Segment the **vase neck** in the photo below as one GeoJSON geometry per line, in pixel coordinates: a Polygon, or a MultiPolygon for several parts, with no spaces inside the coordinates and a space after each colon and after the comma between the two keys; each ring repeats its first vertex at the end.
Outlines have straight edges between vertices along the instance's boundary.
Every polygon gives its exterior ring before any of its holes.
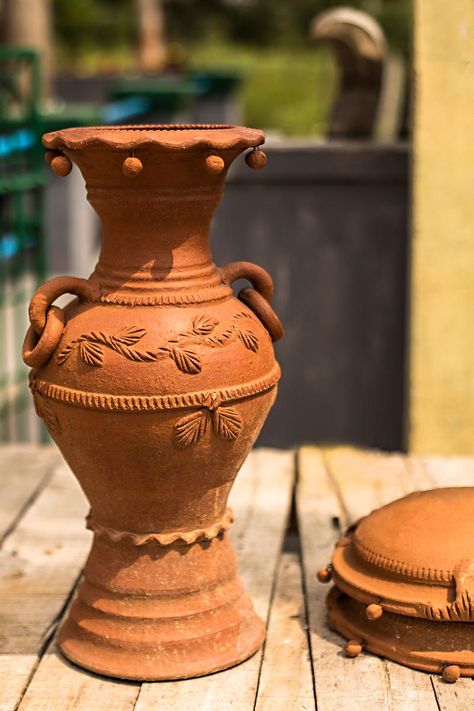
{"type": "Polygon", "coordinates": [[[219,271],[213,263],[209,245],[210,222],[222,196],[226,173],[233,161],[244,149],[260,145],[264,139],[262,131],[230,126],[138,126],[68,129],[46,135],[44,141],[49,148],[61,152],[77,164],[86,182],[88,199],[100,217],[103,230],[100,257],[92,278],[100,283],[101,299],[117,303],[192,303],[231,296],[232,291],[223,282],[219,271]],[[127,165],[131,159],[135,168],[132,172],[127,165]]]}
{"type": "Polygon", "coordinates": [[[102,224],[102,244],[99,259],[92,277],[100,282],[102,293],[108,301],[130,302],[143,301],[160,303],[167,300],[171,303],[181,296],[203,290],[202,294],[209,292],[209,298],[221,298],[229,293],[228,287],[223,286],[219,271],[214,264],[209,244],[210,223],[222,196],[222,190],[206,187],[162,189],[100,188],[88,186],[88,198],[100,217],[102,224]]]}

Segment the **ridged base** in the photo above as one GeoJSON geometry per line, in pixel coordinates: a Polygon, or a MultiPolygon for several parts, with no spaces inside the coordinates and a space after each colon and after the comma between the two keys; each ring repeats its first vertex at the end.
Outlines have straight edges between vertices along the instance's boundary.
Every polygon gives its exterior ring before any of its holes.
{"type": "Polygon", "coordinates": [[[64,655],[73,663],[100,674],[124,679],[148,681],[159,680],[173,680],[201,676],[237,665],[254,654],[263,643],[265,632],[263,624],[253,610],[246,595],[227,616],[232,618],[219,625],[218,616],[210,613],[208,623],[202,622],[202,631],[195,637],[190,629],[188,638],[183,633],[190,621],[184,618],[173,623],[175,638],[164,641],[166,625],[156,620],[150,624],[133,622],[134,631],[143,633],[144,639],[131,641],[128,622],[109,619],[93,625],[88,611],[78,606],[75,611],[83,619],[79,622],[69,618],[60,631],[59,646],[64,655]],[[91,626],[95,631],[91,633],[91,626]]]}
{"type": "Polygon", "coordinates": [[[254,611],[252,603],[236,573],[235,557],[224,533],[211,541],[199,542],[189,545],[176,544],[165,547],[152,543],[139,547],[123,543],[114,544],[96,537],[85,571],[85,579],[80,587],[67,619],[60,631],[58,640],[61,651],[73,662],[94,672],[124,679],[143,680],[170,680],[200,676],[236,665],[254,654],[263,643],[265,632],[263,624],[254,611]]]}
{"type": "Polygon", "coordinates": [[[365,605],[355,600],[333,587],[327,598],[328,618],[329,627],[349,640],[360,642],[365,650],[418,670],[442,674],[445,667],[449,665],[458,665],[461,676],[474,676],[474,650],[472,646],[474,631],[474,623],[466,622],[441,622],[384,612],[382,617],[370,622],[365,615],[365,605]]]}

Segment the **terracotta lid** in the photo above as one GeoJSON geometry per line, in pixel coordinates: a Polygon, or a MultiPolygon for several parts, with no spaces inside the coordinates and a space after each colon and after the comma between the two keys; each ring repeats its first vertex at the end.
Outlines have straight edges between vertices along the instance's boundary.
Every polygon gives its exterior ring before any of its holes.
{"type": "Polygon", "coordinates": [[[138,146],[155,145],[165,149],[183,149],[196,148],[220,150],[233,149],[241,150],[261,145],[264,141],[264,134],[261,130],[223,124],[155,124],[151,125],[134,125],[68,128],[43,135],[43,144],[46,148],[60,150],[66,148],[72,150],[101,145],[113,148],[129,150],[138,146]]]}
{"type": "Polygon", "coordinates": [[[333,555],[333,578],[340,589],[361,602],[378,606],[383,610],[435,620],[458,621],[474,621],[474,488],[460,488],[439,489],[415,493],[381,508],[359,522],[340,541],[333,555]]]}

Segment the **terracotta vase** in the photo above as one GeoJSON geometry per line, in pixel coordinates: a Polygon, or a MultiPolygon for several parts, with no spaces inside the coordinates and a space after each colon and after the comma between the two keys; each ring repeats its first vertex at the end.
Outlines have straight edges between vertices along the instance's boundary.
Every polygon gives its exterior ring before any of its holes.
{"type": "Polygon", "coordinates": [[[205,674],[235,665],[253,654],[262,643],[265,631],[237,574],[236,561],[227,533],[233,519],[227,500],[233,481],[274,403],[280,374],[271,343],[282,335],[281,324],[271,308],[272,280],[264,270],[250,263],[232,263],[219,270],[213,262],[207,237],[212,216],[221,199],[227,168],[244,149],[254,149],[246,156],[250,167],[262,167],[266,156],[255,148],[265,140],[262,131],[226,126],[132,126],[68,129],[44,135],[47,157],[55,173],[65,176],[76,162],[86,181],[88,198],[100,217],[104,233],[98,264],[89,280],[63,277],[46,282],[33,296],[30,307],[31,326],[25,339],[23,358],[32,367],[31,386],[37,411],[80,483],[92,507],[86,524],[95,535],[77,597],[59,634],[59,647],[70,660],[95,672],[130,679],[175,679],[205,674]],[[78,295],[63,311],[51,303],[63,292],[78,295]],[[253,285],[234,297],[231,284],[242,277],[253,285]]]}

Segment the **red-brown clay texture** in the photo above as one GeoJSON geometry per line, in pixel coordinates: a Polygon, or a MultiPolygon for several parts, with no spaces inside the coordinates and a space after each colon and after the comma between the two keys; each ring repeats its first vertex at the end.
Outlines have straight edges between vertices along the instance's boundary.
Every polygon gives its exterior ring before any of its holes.
{"type": "Polygon", "coordinates": [[[366,649],[412,667],[441,674],[446,681],[456,681],[457,676],[474,676],[474,516],[474,488],[460,487],[417,492],[381,508],[363,519],[342,537],[333,553],[331,574],[335,584],[328,597],[329,625],[350,640],[363,640],[366,649]]]}
{"type": "Polygon", "coordinates": [[[135,126],[62,130],[44,136],[44,146],[77,164],[85,178],[89,200],[101,218],[103,231],[100,259],[89,280],[63,278],[46,284],[33,296],[23,358],[32,365],[31,386],[37,411],[79,481],[92,507],[87,526],[94,531],[94,542],[76,599],[58,637],[61,650],[74,662],[99,673],[130,679],[177,679],[205,674],[237,664],[253,654],[263,642],[264,628],[241,584],[227,531],[233,519],[226,502],[234,479],[256,438],[275,399],[279,372],[271,344],[282,328],[269,303],[274,288],[265,270],[243,262],[220,270],[214,265],[208,242],[209,223],[221,199],[227,169],[240,152],[264,143],[263,132],[237,127],[135,126]],[[41,337],[51,318],[52,301],[67,291],[79,296],[64,309],[64,329],[49,327],[47,340],[41,337]],[[231,286],[236,274],[247,277],[252,285],[246,303],[234,297],[231,286]]]}

